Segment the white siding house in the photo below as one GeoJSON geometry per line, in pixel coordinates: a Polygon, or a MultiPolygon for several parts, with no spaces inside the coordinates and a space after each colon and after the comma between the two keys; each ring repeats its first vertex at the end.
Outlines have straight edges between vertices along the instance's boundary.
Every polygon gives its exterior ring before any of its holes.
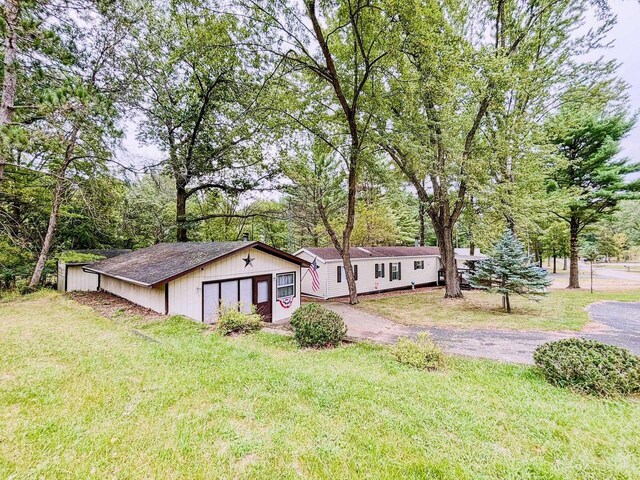
{"type": "Polygon", "coordinates": [[[306,261],[259,242],[190,242],[186,243],[162,244],[136,251],[112,261],[103,261],[87,266],[85,270],[100,274],[100,289],[109,292],[160,313],[184,315],[193,319],[209,323],[215,322],[221,305],[248,311],[254,306],[265,320],[277,322],[288,319],[300,305],[300,288],[301,266],[308,266],[306,261]]]}
{"type": "MultiPolygon", "coordinates": [[[[371,293],[423,286],[438,284],[438,272],[441,268],[438,247],[353,247],[350,252],[358,293],[371,293]]],[[[314,285],[312,269],[304,269],[302,279],[302,294],[309,296],[326,299],[348,296],[348,288],[342,258],[333,247],[310,247],[298,250],[295,255],[317,266],[318,281],[314,285]]],[[[463,260],[477,260],[485,257],[480,255],[466,258],[463,260]]]]}

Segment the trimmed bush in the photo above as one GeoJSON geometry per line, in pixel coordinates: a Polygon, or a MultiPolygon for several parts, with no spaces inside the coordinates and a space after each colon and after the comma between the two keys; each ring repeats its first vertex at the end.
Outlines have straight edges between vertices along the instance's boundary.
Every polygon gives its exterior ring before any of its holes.
{"type": "Polygon", "coordinates": [[[323,307],[320,304],[314,303],[303,304],[292,316],[291,325],[293,328],[295,339],[301,347],[314,347],[319,348],[330,347],[334,347],[340,344],[346,335],[347,328],[341,317],[336,313],[323,307]]]}
{"type": "Polygon", "coordinates": [[[640,357],[634,355],[625,349],[595,341],[577,338],[571,338],[545,344],[537,348],[534,354],[534,359],[536,364],[550,383],[556,386],[569,388],[578,392],[602,396],[623,395],[640,393],[640,357]]]}
{"type": "Polygon", "coordinates": [[[395,346],[392,347],[391,352],[395,359],[400,363],[411,366],[415,368],[427,370],[436,370],[440,368],[444,365],[444,354],[438,345],[435,344],[428,333],[424,332],[418,335],[416,340],[405,338],[400,338],[395,346]]]}
{"type": "Polygon", "coordinates": [[[217,330],[224,335],[227,335],[231,333],[249,333],[257,331],[261,329],[262,323],[260,315],[252,311],[252,313],[246,313],[238,311],[237,306],[231,307],[221,307],[219,317],[217,323],[217,330]]]}

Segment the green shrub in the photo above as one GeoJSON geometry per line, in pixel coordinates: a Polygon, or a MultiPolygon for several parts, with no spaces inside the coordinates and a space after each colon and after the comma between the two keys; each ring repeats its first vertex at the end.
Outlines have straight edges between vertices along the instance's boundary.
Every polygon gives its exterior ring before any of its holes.
{"type": "Polygon", "coordinates": [[[391,352],[395,359],[399,362],[416,368],[428,370],[436,370],[440,368],[444,365],[444,352],[433,341],[428,333],[424,332],[418,335],[416,340],[405,338],[400,338],[395,346],[392,347],[391,352]]]}
{"type": "Polygon", "coordinates": [[[561,387],[566,387],[579,392],[604,396],[640,393],[640,357],[633,355],[627,350],[619,347],[608,345],[592,340],[573,338],[544,344],[536,349],[534,356],[535,363],[541,370],[545,377],[551,384],[561,387]]]}
{"type": "Polygon", "coordinates": [[[261,329],[262,323],[260,315],[252,310],[252,313],[245,313],[238,310],[237,306],[231,307],[221,307],[219,317],[217,323],[217,327],[218,331],[225,335],[232,333],[250,333],[261,329]]]}
{"type": "Polygon", "coordinates": [[[293,328],[295,339],[301,347],[334,347],[340,344],[346,335],[347,328],[340,315],[323,307],[320,304],[314,303],[303,304],[292,316],[291,325],[293,328]]]}

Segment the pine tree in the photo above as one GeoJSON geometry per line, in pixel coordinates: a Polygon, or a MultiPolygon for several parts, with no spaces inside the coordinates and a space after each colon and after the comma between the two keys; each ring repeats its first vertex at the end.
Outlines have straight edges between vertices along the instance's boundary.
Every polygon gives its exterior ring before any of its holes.
{"type": "Polygon", "coordinates": [[[522,244],[511,231],[507,229],[487,260],[479,262],[470,278],[470,283],[472,287],[486,290],[492,293],[499,293],[503,295],[503,305],[507,312],[511,313],[510,294],[515,294],[527,297],[538,295],[544,295],[551,282],[547,272],[534,264],[532,258],[525,252],[522,244]]]}

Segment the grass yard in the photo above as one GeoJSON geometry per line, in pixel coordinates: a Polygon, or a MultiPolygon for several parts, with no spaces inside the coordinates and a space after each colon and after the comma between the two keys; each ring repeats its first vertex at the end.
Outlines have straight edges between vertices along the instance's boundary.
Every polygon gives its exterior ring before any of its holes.
{"type": "Polygon", "coordinates": [[[547,296],[536,301],[529,300],[518,296],[511,297],[512,313],[508,314],[503,311],[501,304],[501,296],[480,291],[464,291],[464,299],[458,300],[443,299],[443,289],[431,289],[378,298],[361,296],[359,308],[377,314],[406,325],[422,325],[464,328],[487,328],[554,331],[563,330],[581,331],[590,320],[585,307],[591,303],[605,300],[628,301],[640,301],[640,290],[602,291],[590,294],[588,289],[576,290],[551,290],[547,296]]]}
{"type": "Polygon", "coordinates": [[[419,372],[396,363],[385,348],[361,344],[325,351],[299,350],[289,338],[266,334],[227,338],[203,330],[200,324],[178,318],[144,325],[140,320],[123,318],[109,320],[61,295],[46,291],[0,306],[0,478],[95,479],[111,478],[266,479],[320,478],[423,479],[583,479],[640,478],[640,401],[592,399],[549,386],[532,368],[485,361],[449,359],[446,370],[436,373],[419,372]]]}

